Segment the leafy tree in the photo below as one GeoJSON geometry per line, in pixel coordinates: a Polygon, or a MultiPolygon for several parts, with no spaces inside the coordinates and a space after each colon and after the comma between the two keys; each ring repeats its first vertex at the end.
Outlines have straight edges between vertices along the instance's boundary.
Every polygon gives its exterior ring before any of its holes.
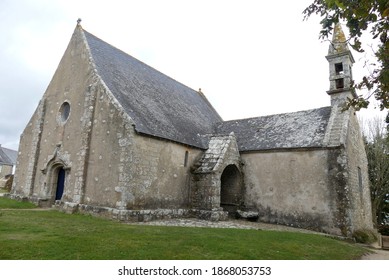
{"type": "Polygon", "coordinates": [[[368,176],[369,174],[373,218],[377,226],[389,222],[388,218],[389,212],[389,138],[385,131],[382,120],[378,119],[374,119],[368,122],[367,136],[365,134],[365,146],[368,162],[368,176]]]}
{"type": "Polygon", "coordinates": [[[349,101],[348,106],[353,106],[357,111],[361,108],[366,108],[370,102],[369,100],[372,95],[379,101],[380,110],[389,109],[389,39],[388,35],[389,25],[389,0],[315,0],[312,4],[303,11],[304,19],[308,19],[313,14],[317,14],[322,18],[321,22],[322,28],[320,32],[320,38],[325,39],[331,34],[335,23],[340,21],[345,22],[349,30],[349,35],[348,42],[355,51],[362,52],[366,51],[362,47],[362,35],[367,32],[371,34],[371,41],[376,49],[373,50],[377,63],[371,65],[374,70],[357,83],[352,86],[357,89],[367,89],[369,93],[365,96],[361,96],[349,101]]]}

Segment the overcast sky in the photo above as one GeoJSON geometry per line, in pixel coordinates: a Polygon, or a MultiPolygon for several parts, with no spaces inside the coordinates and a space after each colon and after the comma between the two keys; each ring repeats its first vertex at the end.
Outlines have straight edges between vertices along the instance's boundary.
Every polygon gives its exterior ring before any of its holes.
{"type": "MultiPolygon", "coordinates": [[[[320,25],[317,16],[304,22],[302,12],[313,0],[292,1],[288,0],[272,1],[244,0],[229,1],[205,0],[163,0],[112,0],[108,1],[90,0],[0,0],[0,145],[17,150],[19,138],[47,87],[65,50],[79,18],[84,29],[171,77],[196,90],[200,88],[222,117],[227,120],[310,109],[330,105],[330,99],[326,92],[329,88],[328,73],[328,64],[325,58],[329,44],[318,39],[320,25]]],[[[363,57],[355,53],[354,79],[363,76],[363,57]]]]}

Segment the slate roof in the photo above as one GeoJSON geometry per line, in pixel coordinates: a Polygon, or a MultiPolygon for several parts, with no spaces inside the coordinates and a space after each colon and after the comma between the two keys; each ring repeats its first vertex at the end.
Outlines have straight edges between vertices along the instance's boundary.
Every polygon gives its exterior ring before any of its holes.
{"type": "Polygon", "coordinates": [[[227,135],[231,132],[235,133],[238,145],[240,151],[250,151],[267,150],[289,148],[305,148],[320,147],[325,146],[323,142],[327,126],[331,113],[331,107],[324,107],[316,109],[304,111],[245,119],[228,121],[217,124],[216,129],[216,134],[223,135],[227,135]]]}
{"type": "Polygon", "coordinates": [[[202,135],[211,133],[215,123],[223,121],[218,114],[202,93],[196,91],[180,83],[96,37],[88,32],[84,31],[97,71],[109,89],[135,123],[135,128],[137,132],[166,139],[201,148],[207,148],[208,142],[202,135]]]}
{"type": "Polygon", "coordinates": [[[208,148],[210,136],[215,135],[229,135],[231,131],[235,133],[240,151],[253,151],[279,149],[320,147],[324,146],[324,138],[327,126],[331,113],[331,107],[327,107],[299,112],[236,120],[224,122],[203,94],[192,89],[182,84],[87,32],[83,31],[98,73],[109,89],[135,123],[135,130],[140,133],[162,138],[204,149],[208,148]]]}
{"type": "Polygon", "coordinates": [[[14,165],[16,164],[17,156],[17,151],[16,151],[2,147],[0,146],[0,164],[7,165],[14,165]]]}

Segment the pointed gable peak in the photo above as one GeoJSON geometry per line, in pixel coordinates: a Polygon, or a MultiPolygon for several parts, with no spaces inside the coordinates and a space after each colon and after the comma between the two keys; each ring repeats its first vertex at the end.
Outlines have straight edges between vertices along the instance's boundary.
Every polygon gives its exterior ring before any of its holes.
{"type": "Polygon", "coordinates": [[[347,44],[347,40],[340,23],[336,23],[334,29],[332,40],[330,45],[328,54],[330,55],[344,53],[344,52],[348,52],[350,51],[347,44]]]}

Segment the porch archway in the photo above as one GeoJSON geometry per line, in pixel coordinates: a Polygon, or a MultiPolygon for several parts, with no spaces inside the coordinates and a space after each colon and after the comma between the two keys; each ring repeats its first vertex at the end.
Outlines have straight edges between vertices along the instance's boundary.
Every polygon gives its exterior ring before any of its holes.
{"type": "Polygon", "coordinates": [[[242,202],[242,178],[241,173],[234,163],[226,167],[223,171],[221,176],[220,195],[220,207],[222,207],[224,211],[228,211],[230,213],[235,213],[238,209],[242,202]]]}

